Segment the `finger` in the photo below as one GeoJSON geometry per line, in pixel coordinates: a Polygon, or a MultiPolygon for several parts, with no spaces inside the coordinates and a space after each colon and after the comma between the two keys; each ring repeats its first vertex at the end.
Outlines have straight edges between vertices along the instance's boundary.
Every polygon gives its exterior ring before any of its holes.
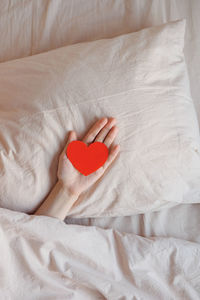
{"type": "Polygon", "coordinates": [[[110,150],[110,152],[108,158],[105,163],[102,167],[104,171],[107,169],[110,164],[114,161],[118,154],[120,150],[120,145],[118,144],[116,145],[114,145],[110,150]]]}
{"type": "Polygon", "coordinates": [[[81,140],[85,143],[89,143],[88,144],[92,142],[93,142],[94,139],[101,129],[104,127],[108,120],[107,118],[103,118],[99,120],[90,128],[90,129],[83,139],[81,140]]]}
{"type": "Polygon", "coordinates": [[[110,147],[114,140],[118,132],[118,127],[114,126],[113,126],[107,135],[103,142],[108,148],[110,147]]]}
{"type": "Polygon", "coordinates": [[[116,119],[114,118],[110,118],[108,122],[102,129],[95,138],[94,142],[103,142],[105,138],[111,129],[116,123],[116,119]]]}
{"type": "Polygon", "coordinates": [[[66,154],[67,146],[68,148],[69,143],[75,140],[77,140],[77,138],[76,131],[73,130],[69,132],[67,142],[65,147],[62,153],[62,154],[66,154]]]}

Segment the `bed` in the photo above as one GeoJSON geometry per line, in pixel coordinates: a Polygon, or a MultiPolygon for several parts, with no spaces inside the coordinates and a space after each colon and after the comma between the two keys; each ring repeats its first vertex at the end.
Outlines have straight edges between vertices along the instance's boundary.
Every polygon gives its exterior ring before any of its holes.
{"type": "MultiPolygon", "coordinates": [[[[1,228],[0,235],[2,239],[2,256],[6,259],[1,261],[0,290],[0,299],[200,299],[200,204],[181,204],[174,207],[157,212],[136,215],[127,217],[103,218],[65,218],[66,227],[59,221],[46,218],[42,219],[0,208],[0,214],[5,226],[1,228]],[[93,242],[99,244],[99,253],[94,254],[93,242]],[[10,256],[5,256],[8,250],[10,256]],[[112,269],[113,264],[117,267],[112,269]]],[[[189,75],[192,94],[199,122],[200,122],[200,55],[200,36],[198,30],[200,26],[200,2],[196,0],[171,0],[165,1],[149,0],[71,0],[67,1],[63,0],[16,0],[10,1],[2,0],[0,4],[0,30],[1,34],[0,57],[0,63],[44,52],[64,46],[87,41],[113,37],[182,18],[186,18],[187,23],[185,41],[185,54],[189,75]]]]}

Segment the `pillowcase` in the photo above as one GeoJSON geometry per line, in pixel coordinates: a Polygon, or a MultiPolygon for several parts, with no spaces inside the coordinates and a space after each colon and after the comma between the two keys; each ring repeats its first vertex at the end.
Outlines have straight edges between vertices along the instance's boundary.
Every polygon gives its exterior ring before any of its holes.
{"type": "Polygon", "coordinates": [[[104,116],[116,118],[119,132],[115,142],[121,144],[120,153],[117,158],[96,183],[81,195],[68,214],[75,217],[122,216],[154,211],[181,203],[193,203],[200,202],[200,141],[198,125],[193,103],[190,95],[189,82],[183,53],[185,26],[185,20],[180,20],[116,37],[71,45],[37,55],[0,64],[0,141],[1,145],[0,166],[1,177],[0,206],[6,208],[27,213],[33,213],[46,197],[57,180],[58,158],[65,145],[69,131],[75,129],[80,140],[95,121],[104,116]]]}

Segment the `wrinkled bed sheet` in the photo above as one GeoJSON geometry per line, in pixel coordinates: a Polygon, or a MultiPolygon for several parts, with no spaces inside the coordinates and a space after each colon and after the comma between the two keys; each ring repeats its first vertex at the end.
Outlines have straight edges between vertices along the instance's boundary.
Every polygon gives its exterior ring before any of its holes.
{"type": "MultiPolygon", "coordinates": [[[[121,299],[174,299],[187,300],[200,299],[200,204],[191,205],[181,205],[158,212],[130,217],[82,219],[74,219],[66,218],[65,223],[54,218],[39,216],[32,216],[0,208],[0,300],[46,299],[50,300],[57,299],[121,299]],[[72,224],[88,225],[80,226],[72,224]]],[[[0,53],[0,62],[36,54],[70,44],[114,36],[185,17],[187,22],[185,45],[185,52],[191,84],[191,91],[198,116],[200,121],[200,36],[198,31],[200,27],[200,1],[196,0],[129,0],[125,1],[119,0],[48,0],[0,0],[0,32],[1,36],[0,53]]]]}
{"type": "MultiPolygon", "coordinates": [[[[79,42],[111,37],[121,34],[139,30],[146,27],[160,24],[177,19],[186,18],[185,55],[188,68],[191,85],[191,92],[193,97],[199,120],[200,120],[200,36],[199,32],[200,24],[199,11],[200,13],[200,0],[168,0],[162,1],[150,0],[128,0],[124,1],[120,0],[89,0],[85,1],[81,0],[42,0],[15,0],[11,1],[3,0],[0,3],[0,32],[1,36],[0,57],[1,62],[30,55],[36,54],[63,46],[79,42]]],[[[147,237],[152,236],[170,236],[195,241],[199,241],[200,224],[200,204],[195,205],[182,205],[159,212],[130,217],[87,219],[66,219],[66,223],[73,223],[87,225],[95,225],[104,228],[114,228],[123,231],[136,233],[147,237]]]]}
{"type": "Polygon", "coordinates": [[[102,299],[143,299],[154,300],[166,299],[187,300],[199,299],[200,289],[200,244],[173,238],[144,238],[133,234],[123,233],[110,229],[106,230],[93,226],[89,227],[74,225],[67,225],[58,219],[44,216],[32,216],[0,208],[0,238],[1,242],[0,253],[0,300],[42,299],[46,300],[61,299],[85,299],[89,300],[102,299]]]}

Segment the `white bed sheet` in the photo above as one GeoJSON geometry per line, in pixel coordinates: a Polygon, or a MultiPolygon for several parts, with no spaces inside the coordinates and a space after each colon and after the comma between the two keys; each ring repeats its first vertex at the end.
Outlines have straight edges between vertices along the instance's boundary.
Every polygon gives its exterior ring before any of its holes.
{"type": "MultiPolygon", "coordinates": [[[[0,57],[1,62],[39,53],[62,46],[79,42],[111,37],[121,34],[139,30],[143,28],[164,23],[169,21],[186,18],[187,24],[185,40],[185,53],[191,85],[191,90],[197,112],[198,118],[200,120],[200,36],[198,31],[200,27],[200,0],[167,0],[163,1],[151,0],[129,0],[125,1],[121,0],[50,0],[15,0],[11,1],[3,0],[0,3],[0,32],[1,36],[0,57]]],[[[114,218],[88,219],[67,219],[66,223],[72,223],[90,225],[95,225],[104,228],[115,228],[121,231],[137,233],[143,236],[167,236],[176,237],[193,241],[200,241],[200,204],[193,205],[179,205],[173,208],[154,213],[130,217],[114,218]]]]}

